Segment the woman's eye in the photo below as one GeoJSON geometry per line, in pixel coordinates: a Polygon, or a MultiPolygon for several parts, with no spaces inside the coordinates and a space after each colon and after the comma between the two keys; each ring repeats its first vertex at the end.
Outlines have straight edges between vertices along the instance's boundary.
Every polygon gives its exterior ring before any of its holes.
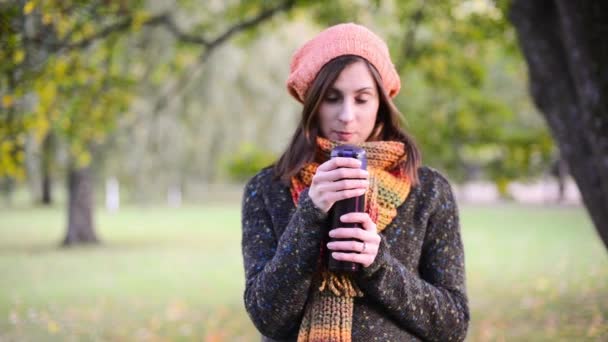
{"type": "Polygon", "coordinates": [[[363,104],[367,102],[369,100],[365,99],[356,99],[356,102],[360,104],[363,104]]]}
{"type": "Polygon", "coordinates": [[[325,100],[326,102],[333,103],[337,102],[340,99],[337,97],[326,97],[325,100]]]}

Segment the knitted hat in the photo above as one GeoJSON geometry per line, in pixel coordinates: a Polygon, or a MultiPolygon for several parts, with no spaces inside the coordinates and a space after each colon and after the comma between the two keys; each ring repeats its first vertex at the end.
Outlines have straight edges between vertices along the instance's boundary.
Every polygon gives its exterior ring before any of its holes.
{"type": "Polygon", "coordinates": [[[364,26],[352,23],[343,23],[328,28],[323,31],[300,47],[294,54],[290,66],[290,74],[286,84],[290,94],[303,103],[308,89],[319,71],[326,63],[335,58],[344,55],[356,55],[364,58],[376,68],[382,79],[382,85],[389,97],[394,97],[400,90],[400,78],[390,58],[388,47],[382,39],[364,26]]]}

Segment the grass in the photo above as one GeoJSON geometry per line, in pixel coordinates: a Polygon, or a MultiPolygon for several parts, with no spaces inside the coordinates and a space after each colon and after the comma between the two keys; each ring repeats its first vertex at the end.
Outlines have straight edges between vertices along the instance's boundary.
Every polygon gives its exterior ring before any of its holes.
{"type": "MultiPolygon", "coordinates": [[[[159,207],[128,207],[113,215],[101,209],[96,212],[97,231],[103,243],[99,246],[62,249],[57,247],[63,236],[65,215],[62,208],[30,208],[0,209],[0,341],[140,340],[163,341],[252,341],[260,339],[242,306],[243,275],[240,251],[240,216],[238,206],[205,205],[175,209],[159,207]]],[[[472,317],[468,341],[535,341],[606,340],[608,336],[608,255],[583,209],[574,207],[528,207],[518,205],[464,206],[460,209],[467,265],[467,281],[472,317]]]]}

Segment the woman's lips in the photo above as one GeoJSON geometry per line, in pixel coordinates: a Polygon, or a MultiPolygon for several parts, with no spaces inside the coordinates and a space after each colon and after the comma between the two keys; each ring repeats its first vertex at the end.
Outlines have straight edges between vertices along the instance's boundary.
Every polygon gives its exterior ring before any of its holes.
{"type": "Polygon", "coordinates": [[[347,141],[354,136],[354,133],[350,132],[338,131],[334,131],[334,133],[338,138],[338,140],[345,141],[347,141]]]}

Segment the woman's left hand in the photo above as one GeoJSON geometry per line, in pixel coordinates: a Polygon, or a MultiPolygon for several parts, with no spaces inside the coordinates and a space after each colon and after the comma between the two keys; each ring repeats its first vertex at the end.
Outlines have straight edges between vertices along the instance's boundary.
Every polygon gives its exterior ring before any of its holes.
{"type": "Polygon", "coordinates": [[[366,267],[370,266],[376,258],[378,251],[381,238],[376,229],[376,225],[371,219],[367,213],[361,213],[353,212],[341,216],[341,221],[347,223],[360,223],[363,228],[338,228],[334,229],[329,232],[330,237],[342,239],[357,239],[348,241],[333,241],[328,243],[327,246],[332,252],[332,257],[337,260],[354,262],[359,263],[366,267]]]}

